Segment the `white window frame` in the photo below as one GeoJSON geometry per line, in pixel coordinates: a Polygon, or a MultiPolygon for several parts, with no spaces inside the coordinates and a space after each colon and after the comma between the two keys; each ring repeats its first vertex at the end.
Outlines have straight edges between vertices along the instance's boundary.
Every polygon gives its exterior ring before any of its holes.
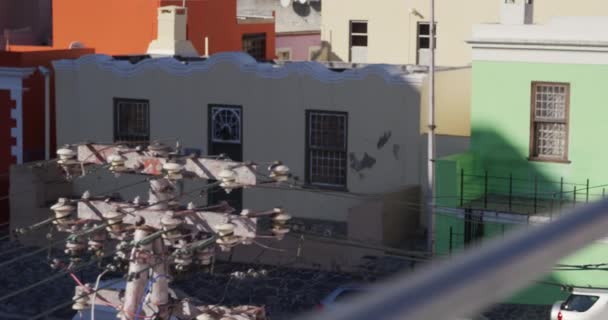
{"type": "MultiPolygon", "coordinates": [[[[417,41],[416,45],[418,50],[430,50],[430,40],[431,36],[430,32],[430,22],[425,21],[422,21],[418,22],[416,33],[417,33],[416,41],[417,41]],[[420,39],[429,39],[429,46],[425,48],[420,47],[420,39]],[[429,26],[429,34],[424,34],[424,35],[420,33],[421,27],[421,26],[425,25],[429,26]]],[[[434,39],[434,44],[435,50],[437,47],[437,24],[435,21],[434,34],[435,34],[434,39]]]]}
{"type": "Polygon", "coordinates": [[[282,61],[288,61],[292,60],[292,49],[290,48],[277,48],[275,51],[278,59],[282,61]],[[279,53],[288,53],[289,58],[287,59],[280,59],[279,53]]]}

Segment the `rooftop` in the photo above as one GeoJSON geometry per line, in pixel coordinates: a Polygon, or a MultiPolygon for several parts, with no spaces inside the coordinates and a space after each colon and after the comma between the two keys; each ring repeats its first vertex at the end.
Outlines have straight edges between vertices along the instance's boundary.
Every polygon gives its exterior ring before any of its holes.
{"type": "Polygon", "coordinates": [[[471,39],[467,42],[474,44],[481,43],[494,43],[527,44],[531,45],[535,44],[544,45],[552,44],[557,45],[584,46],[597,46],[601,47],[608,46],[608,33],[604,30],[608,30],[608,16],[587,16],[583,17],[574,16],[570,17],[558,17],[554,18],[544,25],[530,24],[513,25],[497,24],[480,24],[474,25],[471,39]]]}
{"type": "MultiPolygon", "coordinates": [[[[347,80],[358,80],[371,75],[379,76],[388,83],[420,83],[426,74],[427,68],[423,66],[405,65],[372,64],[368,65],[330,62],[323,64],[316,62],[288,62],[284,63],[268,62],[258,62],[247,54],[239,52],[226,52],[213,55],[208,58],[158,57],[152,57],[148,55],[118,56],[96,55],[88,55],[75,59],[67,59],[54,61],[53,66],[57,69],[67,69],[72,70],[77,69],[82,65],[96,64],[100,69],[109,70],[127,76],[133,75],[151,69],[160,69],[173,74],[189,74],[193,72],[203,72],[219,64],[232,64],[237,66],[244,72],[254,73],[261,78],[267,78],[280,79],[294,73],[310,76],[322,82],[333,82],[347,80]]],[[[447,68],[440,68],[439,71],[447,68]]]]}

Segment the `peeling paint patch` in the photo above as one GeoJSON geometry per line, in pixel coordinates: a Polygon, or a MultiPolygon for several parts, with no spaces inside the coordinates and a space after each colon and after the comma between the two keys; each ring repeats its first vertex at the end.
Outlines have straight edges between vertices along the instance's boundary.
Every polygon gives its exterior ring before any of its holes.
{"type": "Polygon", "coordinates": [[[371,169],[376,163],[376,159],[370,156],[368,153],[364,153],[363,157],[361,159],[357,159],[357,157],[354,152],[349,154],[350,163],[350,167],[358,173],[363,170],[366,169],[371,169]]]}
{"type": "Polygon", "coordinates": [[[380,137],[377,144],[377,148],[380,149],[389,141],[391,136],[392,136],[392,131],[387,131],[380,137]]]}
{"type": "Polygon", "coordinates": [[[393,147],[393,154],[395,158],[395,159],[399,160],[400,145],[396,144],[394,144],[393,147]]]}

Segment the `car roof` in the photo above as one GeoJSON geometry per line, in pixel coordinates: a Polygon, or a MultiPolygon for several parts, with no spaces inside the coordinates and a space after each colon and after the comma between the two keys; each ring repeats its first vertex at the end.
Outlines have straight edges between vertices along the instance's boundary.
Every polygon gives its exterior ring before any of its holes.
{"type": "Polygon", "coordinates": [[[598,294],[607,295],[608,293],[608,289],[604,289],[586,288],[575,288],[572,290],[572,294],[598,294]]]}

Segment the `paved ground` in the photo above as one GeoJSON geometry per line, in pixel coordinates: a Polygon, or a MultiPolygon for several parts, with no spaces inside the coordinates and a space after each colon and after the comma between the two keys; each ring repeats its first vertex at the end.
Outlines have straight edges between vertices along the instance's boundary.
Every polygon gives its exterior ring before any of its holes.
{"type": "MultiPolygon", "coordinates": [[[[257,266],[240,264],[217,264],[213,274],[199,272],[185,276],[177,276],[171,285],[206,303],[232,305],[247,304],[264,305],[270,318],[274,320],[292,319],[291,314],[315,309],[318,302],[326,295],[341,284],[364,281],[364,279],[351,274],[310,270],[295,269],[284,267],[257,266]],[[243,272],[235,276],[233,272],[243,272]]],[[[74,282],[69,276],[63,276],[8,299],[3,299],[6,295],[34,284],[57,273],[47,265],[47,252],[42,252],[0,267],[0,319],[29,319],[54,307],[61,307],[47,319],[70,319],[74,313],[71,309],[71,299],[74,294],[74,282]]],[[[527,307],[502,305],[485,313],[489,320],[548,319],[549,307],[527,307]]],[[[16,243],[0,241],[0,264],[22,256],[35,249],[19,247],[16,243]]],[[[411,268],[410,264],[398,259],[389,259],[382,262],[372,262],[368,264],[381,274],[388,274],[402,268],[411,268]]],[[[99,270],[94,266],[79,272],[78,276],[85,282],[94,282],[99,270]]],[[[53,256],[59,256],[62,252],[54,251],[53,256]]],[[[374,270],[366,270],[366,274],[372,274],[374,270]]]]}

